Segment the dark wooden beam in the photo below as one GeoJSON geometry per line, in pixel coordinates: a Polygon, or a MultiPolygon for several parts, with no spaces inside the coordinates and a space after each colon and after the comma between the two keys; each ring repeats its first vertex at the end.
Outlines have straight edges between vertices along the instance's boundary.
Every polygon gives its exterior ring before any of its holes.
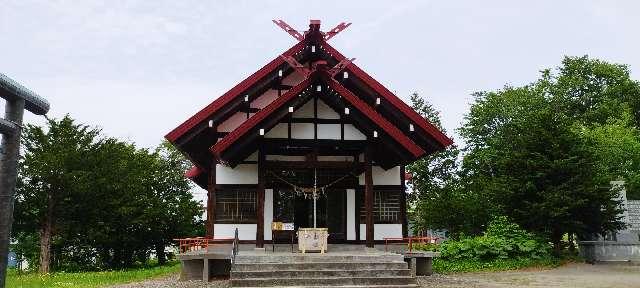
{"type": "Polygon", "coordinates": [[[257,197],[257,223],[256,248],[264,248],[264,211],[265,189],[265,155],[261,148],[258,152],[258,174],[257,197]]]}
{"type": "Polygon", "coordinates": [[[216,166],[215,161],[213,161],[209,173],[207,191],[207,209],[206,236],[212,238],[213,238],[214,234],[215,217],[216,193],[216,166]]]}
{"type": "Polygon", "coordinates": [[[366,227],[366,246],[372,248],[374,247],[374,233],[373,210],[373,203],[374,199],[373,191],[372,168],[371,160],[372,156],[372,149],[369,147],[366,148],[364,157],[365,163],[365,189],[366,227]]]}
{"type": "Polygon", "coordinates": [[[360,170],[360,168],[363,168],[361,164],[350,161],[290,161],[277,161],[265,161],[265,167],[271,169],[275,168],[284,169],[303,169],[308,168],[331,169],[351,169],[360,170]]]}
{"type": "Polygon", "coordinates": [[[405,166],[403,165],[401,166],[400,167],[400,178],[401,182],[400,199],[400,214],[402,226],[402,233],[403,237],[408,237],[408,224],[406,204],[406,198],[405,175],[405,166]]]}

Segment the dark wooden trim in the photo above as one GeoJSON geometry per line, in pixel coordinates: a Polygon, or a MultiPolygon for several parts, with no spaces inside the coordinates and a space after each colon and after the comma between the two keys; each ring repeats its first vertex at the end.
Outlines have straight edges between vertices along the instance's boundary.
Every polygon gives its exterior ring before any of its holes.
{"type": "Polygon", "coordinates": [[[207,206],[206,237],[214,237],[215,210],[216,200],[215,196],[216,192],[216,165],[214,161],[210,168],[210,171],[208,179],[207,192],[207,206]]]}
{"type": "Polygon", "coordinates": [[[361,168],[364,166],[361,164],[348,161],[265,161],[264,167],[269,168],[293,169],[314,168],[321,168],[342,169],[361,168]]]}
{"type": "Polygon", "coordinates": [[[318,95],[314,96],[314,120],[317,120],[313,122],[314,126],[314,140],[317,140],[318,138],[318,122],[317,124],[318,114],[317,108],[318,102],[318,95]]]}
{"type": "MultiPolygon", "coordinates": [[[[323,124],[344,124],[345,122],[341,119],[334,119],[314,118],[292,118],[286,122],[280,122],[283,123],[288,123],[289,121],[292,123],[304,123],[323,124]]],[[[351,123],[347,123],[345,124],[349,124],[351,123]]]]}
{"type": "Polygon", "coordinates": [[[217,184],[216,187],[217,190],[226,189],[257,189],[257,184],[217,184]]]}
{"type": "Polygon", "coordinates": [[[366,246],[373,248],[374,246],[374,234],[373,211],[373,197],[374,199],[373,190],[372,167],[371,162],[372,154],[371,156],[372,150],[369,145],[365,151],[365,192],[366,222],[366,246]]]}
{"type": "Polygon", "coordinates": [[[258,174],[257,197],[258,204],[256,209],[257,214],[256,245],[257,248],[264,248],[264,211],[265,189],[265,155],[261,148],[258,152],[258,174]]]}
{"type": "Polygon", "coordinates": [[[403,165],[401,166],[400,167],[400,179],[401,183],[400,198],[400,213],[402,228],[402,233],[403,237],[408,237],[408,225],[406,199],[406,195],[405,178],[404,180],[405,174],[405,166],[403,165]]]}

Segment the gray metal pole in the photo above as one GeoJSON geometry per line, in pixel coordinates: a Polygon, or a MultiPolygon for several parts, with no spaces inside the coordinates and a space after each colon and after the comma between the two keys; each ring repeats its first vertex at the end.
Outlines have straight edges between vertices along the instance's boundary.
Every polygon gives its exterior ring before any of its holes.
{"type": "Polygon", "coordinates": [[[2,136],[1,148],[3,156],[0,160],[0,288],[4,288],[6,276],[10,238],[13,216],[13,212],[15,196],[15,189],[17,177],[17,165],[19,153],[21,128],[25,105],[25,99],[14,99],[16,100],[6,102],[5,111],[5,119],[14,123],[18,128],[14,133],[4,134],[2,136]]]}

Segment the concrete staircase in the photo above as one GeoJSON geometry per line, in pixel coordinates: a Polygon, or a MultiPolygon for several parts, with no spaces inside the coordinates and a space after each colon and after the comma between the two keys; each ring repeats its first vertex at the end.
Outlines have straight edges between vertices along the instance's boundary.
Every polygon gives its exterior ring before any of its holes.
{"type": "Polygon", "coordinates": [[[239,254],[236,258],[236,263],[232,266],[231,277],[232,287],[380,287],[417,287],[415,277],[412,277],[408,265],[403,259],[402,255],[387,253],[363,254],[348,253],[306,254],[272,254],[268,253],[247,255],[239,254]]]}

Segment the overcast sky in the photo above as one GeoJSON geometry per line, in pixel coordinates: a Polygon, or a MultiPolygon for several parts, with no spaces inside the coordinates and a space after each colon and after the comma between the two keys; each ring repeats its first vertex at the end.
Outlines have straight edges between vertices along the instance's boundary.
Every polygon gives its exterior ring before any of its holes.
{"type": "MultiPolygon", "coordinates": [[[[341,21],[353,22],[352,26],[329,41],[347,57],[355,57],[358,65],[406,101],[413,90],[424,96],[442,112],[445,127],[451,135],[461,125],[474,91],[499,89],[506,84],[521,85],[534,81],[542,68],[558,66],[564,55],[588,55],[610,61],[629,65],[636,80],[640,74],[640,1],[447,1],[160,1],[52,1],[0,0],[0,71],[47,98],[52,105],[50,116],[59,117],[67,113],[84,123],[101,127],[107,135],[121,138],[149,147],[157,145],[165,134],[240,81],[294,44],[295,40],[272,23],[270,19],[283,19],[299,30],[306,30],[309,19],[321,19],[323,30],[328,30],[341,21]]],[[[43,121],[30,114],[25,120],[33,124],[43,121]]]]}

